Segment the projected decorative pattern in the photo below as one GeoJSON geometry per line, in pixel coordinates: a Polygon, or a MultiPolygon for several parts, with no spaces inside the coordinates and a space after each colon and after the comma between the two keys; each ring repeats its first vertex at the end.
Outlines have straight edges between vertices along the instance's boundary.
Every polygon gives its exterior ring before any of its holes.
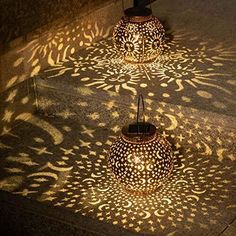
{"type": "Polygon", "coordinates": [[[25,36],[30,33],[34,30],[46,25],[48,28],[53,24],[63,23],[67,22],[77,16],[77,17],[83,15],[80,13],[87,13],[88,15],[88,10],[95,9],[103,3],[104,5],[104,1],[100,0],[95,1],[87,0],[73,1],[69,2],[65,0],[63,0],[56,2],[52,0],[46,1],[41,1],[40,3],[36,3],[30,0],[20,0],[14,1],[11,0],[2,2],[0,7],[2,24],[0,25],[1,43],[7,43],[17,38],[25,36]]]}
{"type": "Polygon", "coordinates": [[[101,12],[97,11],[90,14],[85,17],[73,20],[73,21],[58,22],[52,26],[40,29],[30,34],[25,41],[21,42],[9,52],[5,53],[2,57],[2,86],[0,91],[7,89],[14,85],[38,74],[40,70],[56,64],[63,61],[68,61],[67,57],[75,52],[75,51],[88,46],[92,44],[93,42],[108,36],[111,30],[111,25],[107,26],[106,18],[102,21],[97,21],[97,13],[101,18],[101,12]]]}
{"type": "Polygon", "coordinates": [[[236,85],[234,79],[232,79],[232,65],[236,60],[236,47],[226,43],[219,43],[201,40],[196,37],[192,34],[181,31],[177,33],[173,33],[173,40],[169,40],[165,46],[165,50],[160,59],[149,64],[137,65],[126,64],[117,56],[112,44],[111,39],[102,41],[80,52],[80,55],[74,54],[69,61],[56,64],[39,77],[46,78],[52,78],[45,80],[49,84],[58,81],[62,81],[62,77],[66,77],[66,80],[71,81],[75,84],[90,88],[94,90],[113,91],[117,93],[127,93],[135,95],[140,91],[145,95],[153,99],[162,100],[175,103],[191,105],[198,108],[222,112],[225,112],[230,115],[235,115],[232,108],[236,105],[234,101],[236,99],[234,91],[236,85]]]}
{"type": "Polygon", "coordinates": [[[46,31],[40,36],[43,37],[38,39],[38,35],[36,35],[34,40],[33,40],[28,44],[24,47],[17,51],[20,54],[25,51],[29,52],[26,56],[18,58],[14,63],[14,67],[19,67],[25,60],[32,65],[31,70],[31,77],[37,75],[41,68],[42,60],[46,60],[49,65],[53,66],[58,63],[67,61],[67,57],[75,52],[76,48],[88,46],[92,44],[95,38],[103,37],[107,37],[111,29],[111,26],[105,30],[103,28],[99,27],[97,22],[94,23],[89,21],[87,22],[82,21],[78,25],[78,22],[74,23],[74,27],[66,25],[57,26],[56,28],[49,31],[46,31]]]}
{"type": "MultiPolygon", "coordinates": [[[[133,230],[137,232],[169,234],[198,231],[199,235],[207,230],[216,230],[227,214],[233,217],[235,210],[235,187],[233,183],[235,178],[234,166],[235,156],[235,142],[236,134],[234,128],[229,131],[211,123],[211,117],[203,116],[202,118],[194,115],[188,116],[189,111],[179,106],[174,108],[163,103],[157,104],[152,101],[148,100],[149,108],[157,115],[153,116],[156,124],[160,124],[162,135],[175,145],[175,152],[173,175],[165,183],[161,190],[148,196],[133,196],[123,191],[107,167],[107,151],[117,135],[119,129],[115,126],[110,132],[106,129],[84,125],[80,125],[72,120],[49,118],[34,116],[29,120],[16,128],[10,135],[6,134],[2,136],[1,155],[1,177],[0,184],[1,188],[12,192],[60,207],[68,208],[72,211],[133,230]],[[25,135],[30,132],[32,136],[25,135]]],[[[126,111],[131,115],[135,115],[135,110],[133,106],[126,111]]],[[[18,119],[23,118],[26,114],[22,114],[18,119]]],[[[104,103],[104,109],[108,109],[104,103]]]]}
{"type": "Polygon", "coordinates": [[[206,37],[199,38],[198,33],[177,29],[171,33],[173,38],[168,39],[161,57],[158,61],[145,65],[127,65],[116,54],[110,38],[94,44],[94,38],[108,35],[110,29],[105,30],[93,21],[84,25],[67,27],[63,25],[39,39],[35,39],[21,49],[11,63],[10,79],[6,78],[6,88],[11,87],[15,83],[26,79],[28,75],[35,76],[41,70],[42,62],[51,65],[45,73],[40,74],[37,83],[39,95],[37,101],[43,111],[51,117],[42,117],[33,115],[27,110],[31,97],[16,88],[12,88],[2,97],[3,105],[0,109],[2,126],[0,144],[0,188],[4,190],[68,210],[141,233],[152,233],[156,235],[183,235],[190,234],[203,235],[207,233],[217,235],[235,219],[236,210],[235,191],[236,130],[235,125],[235,70],[236,50],[235,43],[224,41],[220,42],[206,37]],[[150,114],[146,118],[158,126],[163,137],[173,144],[174,154],[174,166],[172,175],[158,192],[145,196],[134,196],[124,192],[107,166],[108,149],[119,133],[119,123],[135,118],[136,108],[133,97],[141,91],[146,98],[147,110],[150,114]],[[74,52],[77,46],[82,46],[90,46],[68,58],[67,55],[74,52]],[[11,131],[10,126],[18,120],[22,123],[11,131]],[[25,108],[16,110],[16,100],[25,108]],[[27,73],[21,71],[27,66],[27,73]]]}
{"type": "MultiPolygon", "coordinates": [[[[33,84],[32,80],[27,80],[29,81],[25,81],[17,86],[13,87],[2,93],[1,92],[0,101],[0,138],[1,136],[2,135],[9,134],[13,124],[16,124],[19,116],[23,113],[27,112],[27,115],[25,115],[25,119],[29,118],[32,115],[28,112],[32,112],[35,108],[35,95],[32,89],[33,84]]],[[[1,142],[0,140],[0,144],[1,146],[1,142]]]]}

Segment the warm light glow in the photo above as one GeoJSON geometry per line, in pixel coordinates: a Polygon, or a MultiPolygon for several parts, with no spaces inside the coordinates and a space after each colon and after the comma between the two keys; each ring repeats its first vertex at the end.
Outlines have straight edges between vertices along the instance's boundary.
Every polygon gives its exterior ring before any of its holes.
{"type": "Polygon", "coordinates": [[[147,17],[139,17],[135,18],[135,20],[128,17],[123,17],[118,23],[115,27],[113,34],[113,39],[115,48],[123,55],[123,59],[127,62],[136,63],[142,63],[154,61],[161,52],[161,50],[165,32],[163,26],[157,18],[153,16],[149,16],[147,17]]]}
{"type": "Polygon", "coordinates": [[[173,168],[173,156],[170,143],[162,137],[154,130],[154,134],[142,137],[145,134],[141,134],[141,139],[139,140],[133,137],[127,137],[123,127],[122,132],[122,136],[117,139],[112,145],[110,150],[109,159],[109,164],[118,180],[126,190],[139,194],[144,194],[154,192],[158,187],[162,185],[165,180],[170,174],[173,168]]]}
{"type": "MultiPolygon", "coordinates": [[[[199,228],[199,235],[204,235],[205,230],[210,230],[219,219],[226,221],[226,217],[233,212],[235,205],[233,201],[235,189],[234,184],[235,175],[233,163],[236,159],[234,149],[236,137],[235,129],[228,129],[212,123],[212,112],[204,115],[198,110],[181,106],[172,106],[166,103],[148,102],[155,120],[161,127],[163,137],[175,144],[173,161],[174,165],[173,173],[164,183],[161,189],[153,194],[145,195],[131,194],[122,190],[121,186],[107,166],[107,150],[116,137],[119,121],[115,119],[116,126],[112,127],[112,117],[104,117],[103,111],[108,115],[117,110],[122,118],[122,111],[117,109],[118,103],[113,96],[110,101],[101,103],[102,107],[97,112],[104,122],[104,127],[99,126],[98,120],[94,120],[94,125],[84,124],[71,119],[58,119],[54,117],[45,117],[33,115],[26,121],[22,118],[28,115],[27,113],[17,114],[17,118],[22,124],[10,132],[3,134],[0,141],[1,171],[0,188],[18,195],[21,195],[50,206],[55,206],[62,210],[92,218],[103,223],[107,222],[129,230],[143,234],[162,235],[163,231],[170,235],[175,232],[182,236],[181,226],[187,235],[191,234],[193,227],[199,228]],[[111,129],[106,129],[110,125],[111,129]]],[[[130,115],[134,114],[134,104],[126,110],[130,115]]],[[[138,155],[133,158],[136,165],[140,164],[138,155]]],[[[223,117],[219,116],[217,122],[223,117]]]]}

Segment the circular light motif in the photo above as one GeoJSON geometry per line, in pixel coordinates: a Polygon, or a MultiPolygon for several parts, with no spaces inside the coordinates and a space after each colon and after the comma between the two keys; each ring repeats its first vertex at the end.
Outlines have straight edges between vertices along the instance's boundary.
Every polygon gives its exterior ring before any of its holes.
{"type": "Polygon", "coordinates": [[[154,61],[161,52],[162,46],[164,39],[165,32],[163,27],[158,18],[154,16],[142,17],[141,19],[137,20],[124,16],[118,23],[115,27],[113,33],[113,39],[114,45],[118,52],[122,54],[125,61],[132,63],[142,63],[154,61]]]}
{"type": "Polygon", "coordinates": [[[122,129],[122,135],[111,145],[108,162],[113,172],[118,180],[124,188],[127,191],[139,194],[145,194],[153,192],[160,186],[161,186],[166,179],[170,174],[173,168],[173,155],[170,143],[162,137],[156,132],[150,136],[139,140],[126,136],[122,129]]]}

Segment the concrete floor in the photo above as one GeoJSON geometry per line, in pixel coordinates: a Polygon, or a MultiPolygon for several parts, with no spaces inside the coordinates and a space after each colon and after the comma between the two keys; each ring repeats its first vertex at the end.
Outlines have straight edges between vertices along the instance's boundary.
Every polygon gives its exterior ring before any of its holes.
{"type": "MultiPolygon", "coordinates": [[[[82,228],[90,234],[115,235],[135,234],[172,235],[236,235],[235,215],[235,181],[236,139],[235,74],[236,49],[235,14],[236,4],[232,1],[223,2],[219,1],[162,1],[153,3],[153,9],[168,29],[168,48],[159,60],[149,65],[138,66],[124,65],[117,56],[109,38],[75,54],[67,60],[45,70],[36,78],[37,92],[31,96],[33,103],[37,105],[41,115],[32,115],[26,110],[16,109],[10,97],[14,90],[9,91],[2,97],[5,102],[1,108],[4,115],[2,121],[6,123],[12,121],[12,117],[20,123],[11,132],[2,132],[0,150],[1,162],[0,183],[1,189],[32,200],[59,212],[63,211],[70,212],[66,224],[76,228],[82,228]],[[107,152],[111,144],[119,134],[120,129],[123,125],[135,120],[137,96],[140,92],[145,96],[147,119],[157,126],[159,132],[172,143],[175,155],[173,175],[158,192],[147,196],[133,196],[123,191],[107,167],[107,152]],[[93,219],[93,227],[82,223],[93,219]],[[70,219],[77,216],[81,219],[80,223],[70,219]],[[12,114],[8,115],[10,103],[12,114]],[[29,120],[23,121],[27,115],[29,120]]],[[[23,96],[19,98],[23,107],[31,101],[23,96]]],[[[49,216],[58,220],[56,212],[49,216]]]]}
{"type": "MultiPolygon", "coordinates": [[[[234,183],[235,175],[235,165],[232,159],[235,152],[235,130],[230,130],[226,127],[215,125],[203,119],[193,119],[186,117],[184,110],[174,110],[170,107],[163,105],[160,123],[163,125],[159,130],[173,145],[175,152],[175,165],[173,175],[158,192],[147,196],[133,196],[123,191],[107,167],[107,152],[111,143],[119,133],[118,128],[111,128],[85,125],[74,120],[49,117],[32,116],[29,120],[25,121],[10,133],[2,136],[2,143],[9,146],[1,149],[1,188],[16,194],[39,201],[44,205],[55,206],[60,210],[65,209],[75,214],[87,216],[102,222],[120,226],[135,232],[148,234],[165,235],[175,232],[176,235],[217,235],[226,230],[235,218],[235,187],[234,183]],[[169,127],[169,119],[164,116],[175,116],[178,126],[167,131],[164,127],[169,127]],[[181,116],[175,115],[177,111],[181,116]]],[[[153,105],[153,109],[158,114],[157,108],[153,105]]],[[[78,228],[79,224],[73,223],[78,228]]],[[[231,230],[235,228],[230,226],[231,230]]]]}

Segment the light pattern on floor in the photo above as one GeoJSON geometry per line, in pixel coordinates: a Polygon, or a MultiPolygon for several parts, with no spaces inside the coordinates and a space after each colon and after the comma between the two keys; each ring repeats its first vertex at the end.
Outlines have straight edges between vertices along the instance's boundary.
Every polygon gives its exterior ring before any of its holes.
{"type": "Polygon", "coordinates": [[[192,34],[179,31],[178,33],[173,32],[173,40],[167,40],[164,52],[159,59],[152,63],[140,65],[130,64],[125,63],[118,56],[112,44],[112,39],[102,41],[88,48],[84,51],[74,55],[66,62],[59,62],[45,72],[44,77],[57,79],[64,75],[67,78],[71,77],[79,81],[85,86],[119,93],[124,89],[135,96],[139,90],[146,91],[147,95],[152,97],[157,95],[151,91],[155,87],[160,97],[169,100],[177,96],[180,102],[188,104],[195,103],[197,98],[204,103],[210,103],[215,109],[224,110],[227,108],[227,102],[229,105],[235,105],[233,91],[236,85],[232,77],[232,71],[225,72],[224,68],[236,61],[236,50],[235,46],[228,43],[217,43],[213,41],[205,41],[200,39],[192,34]]]}
{"type": "MultiPolygon", "coordinates": [[[[5,177],[0,180],[1,188],[28,197],[60,207],[65,207],[76,213],[85,215],[139,232],[162,233],[167,234],[191,231],[197,228],[199,233],[217,226],[224,216],[225,212],[235,211],[234,196],[235,187],[233,183],[235,177],[233,160],[235,160],[234,149],[235,131],[225,132],[220,128],[213,125],[204,118],[197,120],[193,117],[186,117],[180,107],[175,109],[169,108],[164,104],[159,104],[156,113],[156,121],[162,128],[162,134],[175,145],[175,152],[174,171],[172,176],[158,192],[147,196],[134,196],[123,191],[107,167],[107,150],[118,134],[120,128],[116,127],[110,131],[104,128],[95,128],[77,124],[70,120],[44,118],[34,116],[13,132],[2,137],[3,143],[9,145],[1,147],[2,166],[5,177]],[[22,136],[23,132],[28,133],[30,129],[31,137],[27,135],[22,136]]],[[[17,118],[22,120],[25,113],[17,118]]]]}

